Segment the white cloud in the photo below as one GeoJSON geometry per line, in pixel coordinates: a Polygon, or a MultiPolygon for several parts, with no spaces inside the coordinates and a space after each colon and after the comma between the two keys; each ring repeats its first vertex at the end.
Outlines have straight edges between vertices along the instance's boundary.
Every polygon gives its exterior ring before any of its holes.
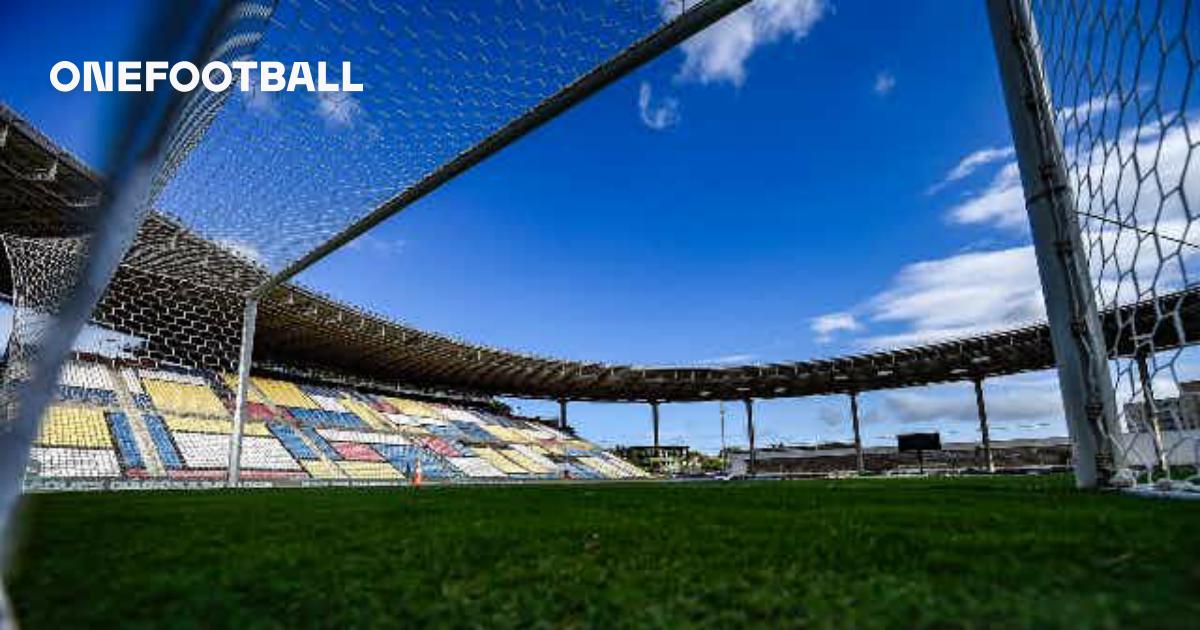
{"type": "MultiPolygon", "coordinates": [[[[745,64],[756,48],[789,37],[794,41],[802,40],[823,16],[827,7],[824,0],[756,0],[684,42],[681,47],[686,57],[679,73],[679,78],[704,84],[725,82],[739,86],[746,80],[745,64]]],[[[672,15],[678,12],[678,2],[667,0],[661,4],[664,15],[672,15]]]]}
{"type": "Polygon", "coordinates": [[[757,355],[753,354],[733,354],[722,356],[702,359],[697,362],[701,364],[720,365],[730,365],[751,363],[756,359],[757,355]]]}
{"type": "MultiPolygon", "coordinates": [[[[1137,223],[1138,230],[1084,217],[1085,237],[1101,307],[1147,298],[1150,291],[1164,292],[1183,288],[1186,269],[1200,253],[1199,248],[1174,242],[1180,240],[1196,243],[1183,201],[1200,199],[1200,166],[1187,156],[1193,151],[1183,127],[1200,127],[1200,119],[1192,115],[1164,131],[1157,125],[1129,129],[1089,149],[1076,161],[1084,171],[1072,173],[1072,181],[1083,181],[1076,193],[1081,212],[1114,217],[1118,207],[1122,223],[1137,223]]],[[[895,275],[889,288],[857,308],[872,324],[896,326],[897,331],[858,340],[868,347],[898,347],[963,337],[1043,320],[1045,316],[1036,261],[1031,246],[968,253],[906,265],[895,275]]],[[[949,219],[957,224],[982,224],[1005,229],[1028,229],[1023,192],[1016,163],[1009,160],[1000,167],[989,186],[950,209],[949,219]]],[[[1008,160],[1012,150],[1002,148],[981,150],[963,159],[947,177],[947,181],[959,180],[985,164],[1008,160]]]]}
{"type": "Polygon", "coordinates": [[[816,340],[820,343],[829,343],[838,332],[851,332],[860,330],[862,327],[853,314],[848,312],[837,312],[819,316],[811,320],[810,327],[816,336],[816,340]]]}
{"type": "Polygon", "coordinates": [[[873,89],[877,95],[884,96],[890,93],[894,88],[896,84],[896,78],[889,72],[885,70],[879,72],[876,76],[873,89]]]}
{"type": "MultiPolygon", "coordinates": [[[[978,418],[975,400],[968,387],[967,391],[949,391],[943,392],[904,390],[884,393],[880,415],[885,418],[907,424],[939,424],[949,422],[977,423],[978,418]]],[[[989,419],[992,424],[1052,420],[1063,416],[1061,397],[1055,378],[1040,378],[1036,385],[1019,386],[989,391],[986,396],[989,419]]]]}
{"type": "Polygon", "coordinates": [[[362,111],[362,107],[356,98],[347,93],[337,92],[318,92],[317,113],[326,122],[327,126],[336,127],[343,127],[350,126],[362,111]]]}
{"type": "Polygon", "coordinates": [[[1040,283],[1032,246],[962,254],[946,258],[919,262],[905,266],[895,277],[890,288],[870,300],[866,305],[872,321],[900,325],[900,332],[863,339],[864,344],[873,347],[898,347],[962,337],[1034,322],[1045,318],[1040,283]]]}
{"type": "Polygon", "coordinates": [[[978,150],[966,156],[938,182],[929,188],[928,194],[935,194],[946,186],[969,176],[982,166],[1010,158],[1014,155],[1015,151],[1013,147],[990,147],[978,150]]]}
{"type": "Polygon", "coordinates": [[[652,86],[644,80],[639,87],[638,105],[641,121],[649,128],[655,130],[662,130],[677,124],[680,120],[678,99],[668,97],[654,100],[652,86]]]}
{"type": "Polygon", "coordinates": [[[1029,229],[1025,206],[1025,199],[1018,166],[1016,162],[1009,162],[1000,169],[986,189],[951,208],[948,214],[951,221],[960,224],[988,224],[1005,229],[1022,231],[1029,229]]]}
{"type": "Polygon", "coordinates": [[[278,115],[278,108],[274,94],[263,91],[260,87],[258,77],[252,75],[250,82],[250,90],[241,93],[242,102],[247,109],[258,114],[274,117],[278,115]]]}
{"type": "Polygon", "coordinates": [[[266,266],[266,259],[263,253],[256,244],[243,240],[232,238],[217,238],[216,243],[223,248],[237,256],[245,260],[261,266],[266,266]]]}
{"type": "Polygon", "coordinates": [[[348,249],[361,252],[383,256],[392,256],[400,254],[406,246],[406,241],[402,239],[388,239],[379,237],[369,233],[365,233],[347,244],[348,249]]]}
{"type": "Polygon", "coordinates": [[[1115,140],[1092,146],[1081,176],[1087,183],[1075,193],[1082,213],[1106,217],[1108,222],[1084,215],[1085,239],[1093,265],[1093,281],[1098,282],[1101,304],[1127,303],[1147,298],[1150,291],[1164,292],[1181,289],[1186,283],[1185,272],[1200,252],[1194,225],[1188,214],[1195,212],[1196,200],[1200,199],[1200,162],[1196,159],[1185,128],[1200,129],[1200,116],[1192,116],[1162,132],[1156,124],[1127,129],[1115,140]],[[1185,207],[1184,198],[1192,206],[1185,207]]]}
{"type": "Polygon", "coordinates": [[[1072,122],[1076,124],[1080,124],[1118,105],[1120,101],[1115,94],[1108,96],[1098,96],[1072,106],[1060,108],[1056,111],[1061,120],[1072,122]]]}

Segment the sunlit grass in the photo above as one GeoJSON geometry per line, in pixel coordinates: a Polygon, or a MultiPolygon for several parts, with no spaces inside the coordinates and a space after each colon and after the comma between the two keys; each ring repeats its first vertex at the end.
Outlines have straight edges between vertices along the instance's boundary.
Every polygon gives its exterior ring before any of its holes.
{"type": "Polygon", "coordinates": [[[548,626],[808,625],[909,627],[916,625],[1082,626],[1130,624],[1187,627],[1200,618],[1200,502],[1159,501],[1074,491],[1063,478],[968,479],[470,487],[43,495],[31,498],[11,594],[25,628],[99,627],[117,625],[220,627],[310,627],[466,625],[511,627],[548,626]]]}

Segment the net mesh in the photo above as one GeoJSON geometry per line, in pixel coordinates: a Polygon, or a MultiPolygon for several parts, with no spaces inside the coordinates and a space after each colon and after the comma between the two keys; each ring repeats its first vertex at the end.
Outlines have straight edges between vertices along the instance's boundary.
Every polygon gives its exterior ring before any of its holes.
{"type": "MultiPolygon", "coordinates": [[[[612,0],[584,4],[555,0],[409,2],[251,1],[229,3],[210,48],[195,63],[247,61],[328,62],[326,81],[363,83],[363,92],[266,91],[261,84],[249,93],[197,90],[186,97],[167,127],[146,196],[135,205],[129,248],[100,298],[33,445],[30,470],[34,478],[225,478],[245,299],[275,273],[663,25],[701,3],[612,0]],[[351,64],[353,77],[342,77],[342,61],[351,64]]],[[[353,387],[327,388],[292,382],[256,382],[251,386],[241,459],[250,479],[405,479],[415,466],[449,477],[480,478],[552,476],[569,464],[598,476],[629,476],[591,445],[560,433],[533,437],[538,425],[492,416],[446,419],[455,408],[432,406],[401,412],[405,398],[387,402],[353,387]],[[579,462],[589,456],[599,469],[579,462]]],[[[72,289],[87,255],[87,238],[5,238],[12,264],[16,327],[7,368],[10,382],[20,378],[58,304],[72,289]]],[[[268,325],[279,311],[310,309],[311,313],[291,315],[346,335],[371,336],[394,345],[389,328],[329,318],[310,304],[320,299],[279,286],[263,302],[268,325]]],[[[77,165],[62,164],[62,173],[92,177],[77,165]]],[[[295,336],[312,338],[313,331],[296,329],[295,336]]],[[[41,214],[65,213],[55,206],[41,214]]]]}
{"type": "MultiPolygon", "coordinates": [[[[277,271],[421,179],[661,25],[664,9],[645,0],[611,0],[595,3],[542,0],[480,2],[473,0],[403,3],[280,0],[249,59],[318,62],[341,59],[352,64],[352,81],[366,86],[362,92],[267,92],[257,82],[252,92],[235,94],[212,119],[204,138],[165,189],[158,207],[194,232],[271,271],[277,271]]],[[[342,65],[331,62],[327,70],[330,83],[342,82],[342,65]]],[[[677,15],[683,8],[668,2],[665,12],[677,15]]]]}
{"type": "Polygon", "coordinates": [[[1117,462],[1143,481],[1194,474],[1200,450],[1200,358],[1192,347],[1199,331],[1186,315],[1195,299],[1190,292],[1200,280],[1196,254],[1200,252],[1200,151],[1200,9],[1190,0],[1087,2],[1071,0],[1038,0],[1031,4],[1045,76],[1076,206],[1099,308],[1103,310],[1149,300],[1159,305],[1149,314],[1118,309],[1108,332],[1108,348],[1116,357],[1111,366],[1118,404],[1119,426],[1105,435],[1117,462]]]}

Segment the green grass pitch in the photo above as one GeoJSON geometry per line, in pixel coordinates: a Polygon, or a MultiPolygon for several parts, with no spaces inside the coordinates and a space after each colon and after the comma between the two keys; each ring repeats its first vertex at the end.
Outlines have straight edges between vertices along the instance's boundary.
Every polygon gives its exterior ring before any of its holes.
{"type": "Polygon", "coordinates": [[[276,490],[38,495],[28,500],[23,540],[10,578],[12,599],[25,628],[140,627],[357,627],[372,626],[593,627],[762,626],[883,627],[948,626],[1051,627],[1122,626],[1195,627],[1200,614],[1200,502],[1155,500],[1073,491],[1065,478],[889,480],[276,490]]]}

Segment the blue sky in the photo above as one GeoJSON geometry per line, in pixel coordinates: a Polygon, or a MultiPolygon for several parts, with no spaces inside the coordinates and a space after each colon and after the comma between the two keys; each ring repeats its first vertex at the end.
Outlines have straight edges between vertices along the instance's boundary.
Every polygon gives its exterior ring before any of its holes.
{"type": "MultiPolygon", "coordinates": [[[[809,359],[968,334],[1037,319],[1042,311],[983,2],[923,1],[900,3],[761,0],[595,96],[302,274],[301,282],[417,326],[496,346],[567,358],[650,364],[728,363],[809,359]]],[[[96,131],[110,96],[54,93],[46,76],[54,60],[119,57],[135,27],[123,21],[146,3],[127,2],[106,6],[75,5],[76,23],[21,8],[0,29],[0,58],[25,60],[0,66],[0,97],[69,149],[94,163],[101,158],[96,131]]],[[[867,443],[890,444],[896,431],[940,428],[946,441],[975,440],[974,401],[970,383],[863,395],[867,443]]],[[[1033,374],[988,382],[995,438],[1065,434],[1053,374],[1033,374]]],[[[844,397],[758,403],[759,443],[846,439],[850,433],[844,397]]],[[[649,410],[645,405],[572,404],[571,420],[586,436],[605,444],[649,442],[649,410]]],[[[663,406],[663,440],[712,450],[721,444],[716,403],[663,406]]],[[[728,444],[745,443],[741,403],[728,404],[728,444]]],[[[551,415],[557,405],[515,400],[522,411],[551,415]]]]}

